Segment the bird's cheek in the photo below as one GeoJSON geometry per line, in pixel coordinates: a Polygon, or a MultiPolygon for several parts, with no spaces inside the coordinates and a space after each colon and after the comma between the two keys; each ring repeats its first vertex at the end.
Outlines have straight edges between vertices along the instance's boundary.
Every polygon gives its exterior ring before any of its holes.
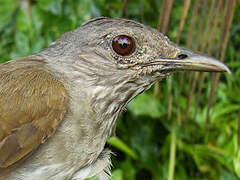
{"type": "Polygon", "coordinates": [[[154,69],[152,67],[148,66],[145,67],[137,66],[136,65],[135,69],[137,72],[139,76],[146,77],[153,77],[154,78],[158,76],[155,72],[154,74],[154,69]]]}

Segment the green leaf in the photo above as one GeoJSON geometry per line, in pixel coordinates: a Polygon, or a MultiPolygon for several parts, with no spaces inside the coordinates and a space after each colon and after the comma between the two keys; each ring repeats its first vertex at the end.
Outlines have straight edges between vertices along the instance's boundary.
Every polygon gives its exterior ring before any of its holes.
{"type": "Polygon", "coordinates": [[[5,24],[9,22],[12,17],[13,12],[14,12],[18,5],[18,3],[16,3],[16,0],[0,0],[0,30],[3,26],[4,27],[5,24]]]}
{"type": "Polygon", "coordinates": [[[217,121],[222,117],[225,115],[232,114],[230,113],[238,112],[239,108],[239,105],[235,104],[220,103],[212,109],[211,114],[211,118],[213,122],[216,121],[217,121]]]}
{"type": "Polygon", "coordinates": [[[43,21],[44,21],[42,17],[41,18],[41,13],[39,9],[35,6],[34,6],[32,10],[32,12],[31,16],[33,28],[36,34],[37,32],[37,35],[40,35],[41,30],[43,25],[43,21]]]}
{"type": "Polygon", "coordinates": [[[157,99],[152,97],[151,95],[145,93],[138,96],[128,105],[129,109],[135,116],[144,115],[148,115],[153,118],[158,118],[163,115],[163,114],[167,112],[165,111],[161,108],[161,104],[160,103],[157,99]]]}
{"type": "Polygon", "coordinates": [[[16,32],[15,36],[15,40],[14,40],[16,45],[15,49],[11,54],[11,58],[17,58],[28,55],[30,52],[30,47],[29,38],[26,34],[21,31],[17,31],[19,32],[16,32]]]}
{"type": "Polygon", "coordinates": [[[124,152],[134,159],[138,159],[138,157],[134,151],[125,144],[122,140],[117,137],[113,137],[109,138],[107,142],[109,143],[107,144],[109,144],[124,152]]]}
{"type": "Polygon", "coordinates": [[[17,18],[17,26],[19,31],[28,32],[31,28],[31,22],[29,17],[27,17],[27,16],[23,11],[19,11],[17,18]]]}
{"type": "Polygon", "coordinates": [[[46,11],[50,12],[55,15],[60,15],[62,10],[62,1],[64,0],[39,0],[38,3],[40,7],[41,8],[46,11]]]}
{"type": "Polygon", "coordinates": [[[128,156],[125,161],[124,159],[123,163],[122,161],[120,164],[121,169],[122,169],[124,180],[126,179],[127,180],[135,180],[136,178],[136,171],[135,167],[136,168],[134,163],[132,163],[130,158],[128,156]]]}
{"type": "Polygon", "coordinates": [[[234,175],[223,169],[221,173],[221,177],[220,180],[240,180],[234,176],[234,175]]]}
{"type": "Polygon", "coordinates": [[[238,177],[240,178],[240,151],[239,149],[236,157],[234,160],[234,169],[238,177]]]}
{"type": "Polygon", "coordinates": [[[123,173],[121,169],[116,169],[118,170],[114,170],[112,173],[112,180],[123,180],[123,173]]]}

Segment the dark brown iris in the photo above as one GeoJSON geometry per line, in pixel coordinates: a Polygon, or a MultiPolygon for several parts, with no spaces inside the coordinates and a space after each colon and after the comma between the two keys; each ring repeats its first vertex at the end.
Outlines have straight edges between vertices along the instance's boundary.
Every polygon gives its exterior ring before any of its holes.
{"type": "Polygon", "coordinates": [[[124,35],[119,35],[114,38],[113,37],[112,43],[112,47],[115,52],[120,55],[125,56],[130,55],[133,51],[135,47],[134,41],[130,36],[124,35]]]}

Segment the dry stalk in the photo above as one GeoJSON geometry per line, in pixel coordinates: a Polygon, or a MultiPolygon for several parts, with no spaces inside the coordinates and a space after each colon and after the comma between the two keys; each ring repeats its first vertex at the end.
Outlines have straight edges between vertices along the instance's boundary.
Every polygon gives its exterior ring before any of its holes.
{"type": "MultiPolygon", "coordinates": [[[[234,13],[236,4],[236,0],[230,0],[227,7],[227,16],[223,16],[225,17],[229,17],[226,19],[228,19],[226,29],[223,45],[221,52],[221,55],[220,60],[223,61],[224,59],[225,54],[227,46],[228,40],[229,40],[229,36],[232,24],[234,13]]],[[[213,98],[212,98],[215,93],[216,89],[220,76],[219,72],[218,74],[217,72],[216,74],[213,78],[213,83],[211,88],[211,92],[208,104],[208,110],[209,108],[210,109],[212,102],[213,98]]],[[[208,126],[207,121],[208,123],[210,119],[209,114],[209,110],[207,112],[207,118],[205,130],[206,131],[208,130],[208,126]]]]}
{"type": "MultiPolygon", "coordinates": [[[[212,0],[211,3],[210,11],[209,14],[206,27],[205,34],[204,32],[203,44],[201,48],[201,52],[204,53],[207,46],[207,44],[209,37],[209,33],[212,22],[214,16],[214,12],[216,1],[217,0],[212,0]]],[[[194,118],[196,118],[196,115],[198,111],[199,105],[201,94],[203,88],[204,82],[206,75],[206,73],[202,73],[200,80],[200,84],[198,89],[197,96],[195,112],[194,118]]]]}

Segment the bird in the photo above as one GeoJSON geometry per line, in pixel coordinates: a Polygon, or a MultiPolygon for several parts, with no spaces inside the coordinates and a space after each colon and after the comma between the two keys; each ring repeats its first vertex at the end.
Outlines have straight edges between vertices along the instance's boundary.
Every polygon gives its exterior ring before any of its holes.
{"type": "Polygon", "coordinates": [[[169,40],[169,38],[157,30],[141,23],[128,19],[99,17],[86,22],[76,29],[65,33],[48,47],[35,54],[13,60],[0,64],[0,180],[81,180],[91,177],[97,177],[101,180],[108,180],[111,176],[111,150],[105,148],[106,140],[115,134],[117,118],[126,105],[135,97],[150,88],[155,82],[165,78],[174,72],[181,71],[230,72],[229,68],[217,59],[180,47],[169,40]]]}

